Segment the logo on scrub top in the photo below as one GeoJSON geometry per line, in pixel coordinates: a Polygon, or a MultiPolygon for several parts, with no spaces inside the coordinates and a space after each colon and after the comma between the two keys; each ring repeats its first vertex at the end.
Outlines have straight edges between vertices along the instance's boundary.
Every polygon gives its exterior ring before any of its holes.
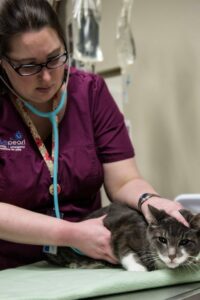
{"type": "Polygon", "coordinates": [[[21,131],[16,131],[14,135],[7,140],[5,139],[1,139],[0,137],[0,150],[11,151],[22,151],[25,147],[25,140],[21,131]]]}

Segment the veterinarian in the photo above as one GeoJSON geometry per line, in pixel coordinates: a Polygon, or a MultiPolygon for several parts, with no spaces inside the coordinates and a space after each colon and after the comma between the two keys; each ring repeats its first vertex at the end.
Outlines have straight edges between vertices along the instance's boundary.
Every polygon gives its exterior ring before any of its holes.
{"type": "Polygon", "coordinates": [[[0,269],[15,267],[44,259],[44,251],[54,251],[56,245],[72,247],[91,257],[108,261],[114,264],[117,262],[110,247],[110,233],[103,225],[103,218],[81,221],[87,214],[99,208],[101,204],[99,191],[103,184],[111,201],[119,201],[141,210],[148,221],[148,203],[163,210],[187,225],[180,213],[180,204],[160,197],[150,184],[142,178],[136,165],[134,150],[129,139],[122,115],[119,111],[102,78],[96,75],[83,72],[71,67],[65,39],[54,10],[46,0],[1,0],[0,8],[0,151],[0,269]]]}

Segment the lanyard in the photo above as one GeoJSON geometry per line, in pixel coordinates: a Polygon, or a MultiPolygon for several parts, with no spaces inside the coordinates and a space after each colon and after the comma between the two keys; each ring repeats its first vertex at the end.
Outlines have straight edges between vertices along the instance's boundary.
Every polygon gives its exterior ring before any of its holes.
{"type": "Polygon", "coordinates": [[[26,124],[29,128],[33,138],[43,158],[50,173],[53,183],[49,187],[49,191],[52,196],[53,194],[55,213],[57,218],[60,218],[60,214],[58,200],[58,195],[61,191],[61,188],[57,181],[58,181],[57,177],[58,171],[58,160],[59,146],[58,123],[58,117],[57,115],[63,106],[66,100],[66,92],[64,91],[61,98],[60,102],[56,108],[56,104],[57,106],[56,96],[54,97],[53,102],[53,111],[47,113],[39,111],[35,108],[29,103],[22,100],[22,101],[18,98],[13,102],[20,114],[23,118],[26,124]],[[49,118],[52,125],[52,151],[51,156],[49,153],[33,122],[29,116],[27,112],[27,108],[37,115],[44,117],[49,118]]]}

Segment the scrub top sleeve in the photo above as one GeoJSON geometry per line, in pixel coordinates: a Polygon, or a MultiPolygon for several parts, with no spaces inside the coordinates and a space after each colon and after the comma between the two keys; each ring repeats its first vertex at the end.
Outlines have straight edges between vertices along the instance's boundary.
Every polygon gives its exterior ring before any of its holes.
{"type": "Polygon", "coordinates": [[[104,80],[100,77],[96,76],[93,83],[92,96],[92,102],[91,109],[93,125],[94,135],[95,142],[99,159],[103,163],[113,162],[122,160],[130,158],[134,156],[134,149],[131,143],[128,133],[127,129],[124,122],[124,118],[122,114],[119,110],[117,105],[110,93],[108,89],[104,80]]]}

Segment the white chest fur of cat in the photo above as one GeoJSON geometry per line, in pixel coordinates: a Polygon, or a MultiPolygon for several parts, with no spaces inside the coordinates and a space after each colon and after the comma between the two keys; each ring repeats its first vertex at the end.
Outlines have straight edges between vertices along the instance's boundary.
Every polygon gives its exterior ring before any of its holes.
{"type": "MultiPolygon", "coordinates": [[[[149,208],[153,218],[153,222],[148,224],[141,213],[123,204],[112,203],[112,204],[96,211],[88,216],[87,219],[99,217],[105,214],[104,224],[111,232],[111,245],[114,253],[121,265],[125,270],[139,272],[150,271],[163,268],[167,268],[174,269],[180,266],[186,266],[191,268],[195,265],[199,264],[200,252],[200,214],[194,215],[190,212],[185,210],[180,211],[190,225],[190,227],[185,226],[172,217],[166,214],[164,210],[159,210],[151,206],[149,208]]],[[[115,267],[105,262],[95,260],[85,256],[78,255],[69,248],[63,247],[58,247],[58,251],[57,255],[48,255],[47,259],[55,264],[63,266],[79,268],[97,268],[105,266],[115,267]]]]}
{"type": "Polygon", "coordinates": [[[128,254],[121,259],[121,263],[125,270],[130,271],[134,271],[139,272],[137,271],[141,272],[148,271],[146,267],[144,266],[139,262],[138,263],[138,259],[134,253],[130,253],[128,254]]]}

